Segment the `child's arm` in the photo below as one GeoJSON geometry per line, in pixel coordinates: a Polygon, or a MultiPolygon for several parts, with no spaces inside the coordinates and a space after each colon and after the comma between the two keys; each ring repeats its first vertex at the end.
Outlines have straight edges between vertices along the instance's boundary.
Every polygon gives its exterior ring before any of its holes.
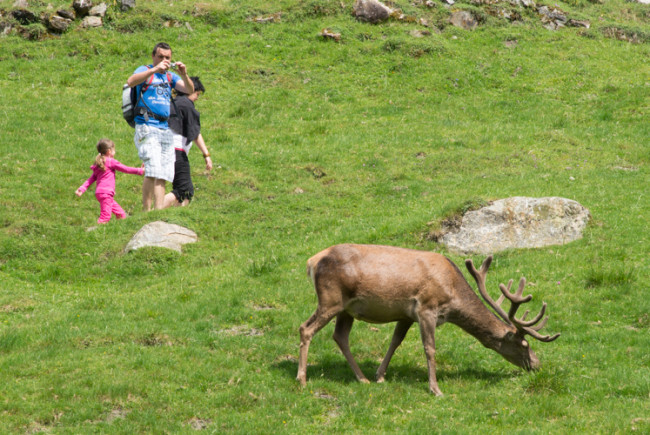
{"type": "Polygon", "coordinates": [[[89,178],[77,189],[75,193],[77,196],[81,196],[96,180],[96,175],[93,171],[93,175],[89,178]]]}
{"type": "Polygon", "coordinates": [[[144,167],[136,168],[127,166],[114,159],[112,159],[111,165],[113,169],[114,169],[121,172],[129,174],[144,175],[144,167]]]}

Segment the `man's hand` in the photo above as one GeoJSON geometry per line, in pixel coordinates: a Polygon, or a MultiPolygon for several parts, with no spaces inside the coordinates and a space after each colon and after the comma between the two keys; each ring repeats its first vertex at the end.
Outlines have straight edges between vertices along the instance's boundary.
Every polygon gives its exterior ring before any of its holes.
{"type": "Polygon", "coordinates": [[[155,74],[156,73],[162,73],[166,72],[169,68],[171,63],[168,59],[164,59],[153,68],[155,74]]]}
{"type": "Polygon", "coordinates": [[[186,76],[187,72],[186,66],[184,63],[180,62],[176,62],[176,67],[178,71],[181,76],[186,76]]]}

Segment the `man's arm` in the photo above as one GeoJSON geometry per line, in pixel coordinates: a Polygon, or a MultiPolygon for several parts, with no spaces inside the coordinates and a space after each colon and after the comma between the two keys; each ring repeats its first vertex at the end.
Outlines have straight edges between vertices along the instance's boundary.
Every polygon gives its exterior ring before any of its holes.
{"type": "Polygon", "coordinates": [[[206,146],[203,138],[200,132],[195,141],[195,142],[197,146],[201,151],[203,155],[206,162],[206,168],[208,171],[212,170],[213,165],[210,156],[209,152],[206,146]]]}
{"type": "Polygon", "coordinates": [[[168,69],[170,65],[169,61],[165,59],[158,64],[152,68],[148,68],[144,71],[137,73],[135,73],[127,79],[127,83],[130,87],[134,87],[143,83],[152,75],[156,73],[164,73],[168,69]]]}
{"type": "Polygon", "coordinates": [[[189,95],[194,93],[194,86],[192,81],[187,74],[187,69],[185,65],[181,62],[176,62],[176,66],[178,69],[179,74],[183,81],[176,82],[175,89],[180,92],[189,95]]]}

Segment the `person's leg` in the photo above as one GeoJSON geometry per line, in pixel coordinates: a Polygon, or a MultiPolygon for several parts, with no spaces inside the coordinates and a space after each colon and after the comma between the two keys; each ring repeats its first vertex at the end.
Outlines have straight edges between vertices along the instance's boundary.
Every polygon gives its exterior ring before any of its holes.
{"type": "Polygon", "coordinates": [[[117,219],[125,219],[127,216],[127,214],[119,204],[113,198],[112,201],[112,213],[116,215],[117,219]]]}
{"type": "Polygon", "coordinates": [[[174,206],[179,206],[180,204],[177,199],[173,192],[170,192],[165,195],[164,199],[163,208],[168,208],[174,206]]]}
{"type": "Polygon", "coordinates": [[[101,224],[109,222],[111,217],[112,207],[112,198],[110,195],[102,194],[95,194],[96,198],[100,205],[100,215],[97,222],[101,224]]]}
{"type": "Polygon", "coordinates": [[[156,179],[149,177],[144,177],[143,181],[142,190],[142,199],[143,211],[147,212],[151,210],[152,203],[154,192],[154,187],[156,179]]]}
{"type": "Polygon", "coordinates": [[[165,185],[166,181],[163,179],[155,179],[154,184],[153,190],[154,204],[154,210],[164,209],[165,189],[165,185]]]}

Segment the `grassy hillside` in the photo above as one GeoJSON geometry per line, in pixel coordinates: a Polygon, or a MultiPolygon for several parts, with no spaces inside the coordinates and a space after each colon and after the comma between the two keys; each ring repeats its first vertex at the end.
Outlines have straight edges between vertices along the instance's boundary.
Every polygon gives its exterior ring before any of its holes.
{"type": "MultiPolygon", "coordinates": [[[[135,10],[122,13],[111,3],[103,29],[82,29],[77,21],[62,36],[51,36],[34,24],[0,37],[0,132],[0,433],[145,433],[209,431],[246,433],[385,432],[475,432],[619,433],[650,431],[650,304],[647,294],[650,204],[647,192],[649,173],[650,7],[622,0],[536,2],[559,7],[572,18],[591,21],[590,28],[545,29],[536,11],[497,2],[521,17],[513,22],[490,14],[486,2],[458,1],[455,7],[473,11],[482,23],[472,32],[449,26],[450,8],[401,1],[392,4],[409,16],[428,20],[429,28],[410,20],[371,25],[354,20],[351,1],[263,1],[163,2],[139,0],[135,10]],[[498,283],[526,275],[534,312],[546,301],[551,318],[545,330],[563,333],[554,343],[531,342],[542,363],[542,371],[525,374],[451,324],[437,330],[438,381],[445,396],[437,399],[428,393],[426,363],[417,327],[412,329],[393,359],[384,384],[359,384],[331,337],[331,323],[311,343],[307,388],[297,385],[298,326],[316,309],[316,297],[304,271],[307,258],[332,244],[346,242],[386,244],[442,252],[462,266],[463,259],[428,239],[438,220],[470,204],[510,196],[560,196],[576,200],[589,209],[593,219],[582,240],[562,246],[498,253],[488,276],[488,288],[495,296],[498,283]],[[116,197],[131,218],[97,227],[98,205],[91,191],[78,199],[73,192],[89,176],[97,139],[107,136],[117,142],[117,159],[131,166],[139,165],[130,127],[121,119],[121,86],[136,67],[147,62],[157,41],[167,41],[191,74],[200,76],[208,91],[198,102],[204,135],[216,168],[207,174],[199,151],[190,154],[197,196],[189,208],[141,213],[141,178],[119,174],[116,197]],[[182,225],[199,233],[199,243],[185,246],[182,254],[150,247],[124,255],[123,248],[137,230],[156,219],[182,225]],[[341,34],[341,43],[318,36],[325,27],[341,34]],[[279,20],[260,24],[254,19],[279,13],[279,20]]],[[[390,342],[393,326],[356,322],[351,335],[351,349],[365,374],[371,378],[390,342]]],[[[16,23],[9,15],[13,1],[0,0],[1,21],[16,23]]],[[[40,13],[49,11],[46,3],[30,5],[40,13]]],[[[54,10],[71,4],[51,1],[54,10]]]]}

